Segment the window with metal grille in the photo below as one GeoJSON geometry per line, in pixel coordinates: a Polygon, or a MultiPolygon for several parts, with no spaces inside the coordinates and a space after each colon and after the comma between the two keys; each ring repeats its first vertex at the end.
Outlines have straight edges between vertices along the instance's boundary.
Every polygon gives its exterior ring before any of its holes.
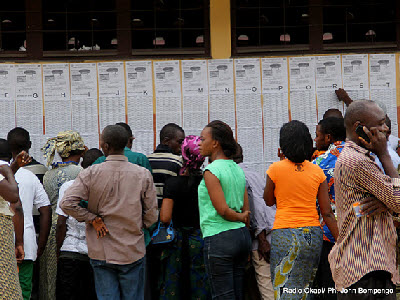
{"type": "Polygon", "coordinates": [[[150,53],[189,54],[205,54],[209,53],[209,0],[161,0],[145,1],[131,0],[132,53],[137,55],[150,53]]]}
{"type": "Polygon", "coordinates": [[[25,0],[14,0],[12,1],[3,1],[0,5],[0,53],[4,52],[15,51],[26,51],[26,46],[25,42],[26,38],[26,23],[25,4],[25,0]]]}

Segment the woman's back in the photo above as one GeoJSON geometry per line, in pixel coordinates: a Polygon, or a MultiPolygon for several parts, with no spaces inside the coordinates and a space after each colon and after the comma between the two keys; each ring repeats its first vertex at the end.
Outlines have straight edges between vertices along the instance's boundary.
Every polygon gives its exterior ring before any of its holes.
{"type": "Polygon", "coordinates": [[[319,219],[316,207],[316,199],[320,185],[326,178],[322,170],[317,166],[306,160],[302,163],[294,163],[287,159],[271,164],[267,172],[268,175],[274,183],[275,187],[274,193],[276,200],[277,210],[273,229],[288,228],[294,228],[310,226],[319,226],[319,219]]]}
{"type": "Polygon", "coordinates": [[[55,211],[59,194],[59,190],[62,184],[70,180],[74,180],[82,169],[79,165],[72,163],[64,165],[61,165],[55,168],[49,170],[45,173],[43,181],[43,185],[46,192],[52,205],[53,213],[55,216],[55,211]]]}
{"type": "Polygon", "coordinates": [[[187,227],[191,227],[196,229],[200,229],[198,201],[198,186],[202,179],[202,175],[192,175],[188,176],[181,176],[171,177],[166,180],[164,190],[164,198],[172,199],[174,202],[172,219],[175,228],[187,227]]]}

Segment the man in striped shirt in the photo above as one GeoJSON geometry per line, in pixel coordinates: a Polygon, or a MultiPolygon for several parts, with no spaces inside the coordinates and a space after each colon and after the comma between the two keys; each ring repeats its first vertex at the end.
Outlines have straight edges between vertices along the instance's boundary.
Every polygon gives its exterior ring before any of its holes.
{"type": "MultiPolygon", "coordinates": [[[[169,123],[162,128],[160,132],[160,143],[153,154],[148,155],[148,159],[150,163],[153,173],[154,184],[155,184],[159,209],[161,208],[163,197],[163,190],[166,179],[172,176],[177,176],[182,166],[181,146],[185,136],[184,130],[178,125],[173,123],[169,123]]],[[[147,253],[146,269],[147,275],[145,294],[145,300],[151,299],[154,300],[159,298],[158,280],[159,280],[161,261],[161,252],[163,248],[159,246],[150,244],[146,249],[147,253]]]]}
{"type": "Polygon", "coordinates": [[[185,137],[184,130],[178,125],[173,123],[169,123],[162,128],[160,132],[160,143],[156,148],[154,153],[147,156],[153,171],[153,176],[157,194],[158,205],[160,210],[162,204],[164,183],[169,176],[177,176],[182,166],[181,145],[185,137]]]}
{"type": "Polygon", "coordinates": [[[400,181],[399,176],[393,165],[387,149],[386,134],[388,128],[385,123],[385,113],[373,101],[361,100],[352,103],[346,111],[345,120],[347,142],[337,161],[334,173],[335,180],[336,208],[339,230],[339,236],[335,245],[329,255],[329,260],[333,277],[338,291],[344,291],[338,294],[338,299],[395,299],[395,284],[399,282],[399,274],[396,261],[396,233],[390,211],[400,212],[400,181]],[[378,201],[372,201],[365,205],[362,210],[376,209],[372,214],[362,214],[358,218],[352,205],[368,197],[375,197],[378,201]],[[356,129],[360,124],[370,140],[369,144],[356,133],[356,129]],[[386,176],[380,169],[374,161],[373,152],[382,163],[386,176]]]}

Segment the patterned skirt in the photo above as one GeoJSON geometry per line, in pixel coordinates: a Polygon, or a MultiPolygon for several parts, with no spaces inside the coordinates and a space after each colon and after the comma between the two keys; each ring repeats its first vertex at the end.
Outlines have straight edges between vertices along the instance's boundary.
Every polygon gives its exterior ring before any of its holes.
{"type": "Polygon", "coordinates": [[[14,233],[14,229],[13,222],[11,217],[0,214],[0,299],[4,299],[11,300],[18,299],[18,300],[22,299],[22,295],[18,277],[16,257],[15,254],[14,233]]]}
{"type": "Polygon", "coordinates": [[[312,281],[318,266],[323,240],[323,233],[321,227],[303,227],[299,228],[276,229],[272,231],[271,252],[271,275],[274,291],[275,299],[307,299],[311,296],[309,288],[311,287],[312,281]]]}
{"type": "Polygon", "coordinates": [[[161,265],[162,269],[159,283],[160,299],[197,299],[202,300],[211,299],[211,296],[208,283],[208,278],[205,269],[203,254],[204,243],[200,229],[186,228],[177,229],[177,241],[161,247],[167,247],[162,251],[161,260],[161,265]]]}

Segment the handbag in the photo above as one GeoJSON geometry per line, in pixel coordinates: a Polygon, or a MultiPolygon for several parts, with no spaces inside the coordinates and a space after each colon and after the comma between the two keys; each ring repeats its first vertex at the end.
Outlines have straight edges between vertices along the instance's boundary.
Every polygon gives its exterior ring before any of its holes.
{"type": "Polygon", "coordinates": [[[162,222],[158,221],[158,226],[155,230],[152,235],[152,244],[161,244],[173,242],[176,238],[176,231],[173,227],[173,224],[172,219],[170,223],[167,228],[162,222]]]}

